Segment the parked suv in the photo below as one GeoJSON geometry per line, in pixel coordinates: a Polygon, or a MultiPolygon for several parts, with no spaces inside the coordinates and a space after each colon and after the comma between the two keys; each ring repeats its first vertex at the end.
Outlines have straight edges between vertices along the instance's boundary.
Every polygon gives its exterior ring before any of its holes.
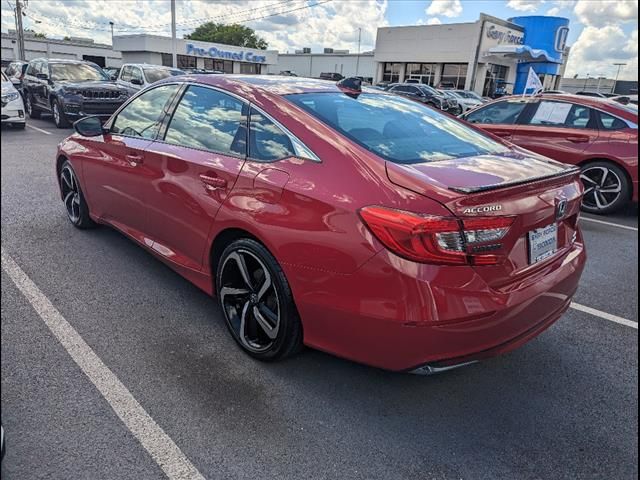
{"type": "Polygon", "coordinates": [[[339,73],[333,72],[322,72],[319,78],[324,80],[328,80],[337,81],[341,80],[345,77],[339,73]]]}
{"type": "Polygon", "coordinates": [[[408,97],[426,104],[441,110],[449,111],[450,104],[446,97],[430,86],[423,84],[415,84],[399,83],[391,86],[388,90],[390,92],[408,97]]]}
{"type": "Polygon", "coordinates": [[[31,61],[28,66],[23,81],[23,86],[26,110],[30,118],[39,118],[43,112],[52,114],[55,123],[58,128],[64,128],[77,119],[87,115],[95,115],[105,118],[111,116],[129,96],[128,90],[110,79],[99,66],[93,63],[84,61],[49,59],[40,58],[31,61]]]}
{"type": "MultiPolygon", "coordinates": [[[[124,64],[120,69],[119,74],[116,78],[118,84],[122,85],[134,91],[139,90],[155,82],[168,77],[187,74],[179,69],[164,66],[145,64],[124,64]]],[[[208,73],[203,70],[192,73],[208,73]]]]}

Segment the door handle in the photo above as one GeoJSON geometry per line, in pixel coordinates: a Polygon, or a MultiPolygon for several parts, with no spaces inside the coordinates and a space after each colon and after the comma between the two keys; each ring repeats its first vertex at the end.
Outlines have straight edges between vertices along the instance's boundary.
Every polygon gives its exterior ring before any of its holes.
{"type": "Polygon", "coordinates": [[[588,142],[589,138],[590,137],[584,136],[568,136],[567,139],[568,140],[574,143],[581,143],[588,142]]]}
{"type": "Polygon", "coordinates": [[[127,154],[125,157],[128,162],[133,166],[137,166],[139,164],[143,163],[143,156],[139,154],[127,154]]]}
{"type": "Polygon", "coordinates": [[[225,179],[208,175],[202,174],[199,176],[206,189],[211,190],[223,188],[227,187],[227,182],[225,179]]]}

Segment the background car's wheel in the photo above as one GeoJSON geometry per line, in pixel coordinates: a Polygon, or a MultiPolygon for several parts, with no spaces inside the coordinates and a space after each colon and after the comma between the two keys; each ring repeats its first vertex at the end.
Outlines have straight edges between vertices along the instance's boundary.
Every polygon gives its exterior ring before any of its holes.
{"type": "Polygon", "coordinates": [[[57,99],[52,102],[52,111],[54,122],[57,128],[67,128],[70,126],[70,122],[68,121],[58,100],[57,99]]]}
{"type": "Polygon", "coordinates": [[[582,205],[582,209],[587,212],[597,214],[605,214],[613,212],[624,206],[628,202],[631,197],[631,187],[630,182],[623,169],[613,163],[605,161],[596,161],[587,164],[582,167],[581,177],[584,187],[584,195],[582,205]]]}
{"type": "Polygon", "coordinates": [[[298,352],[302,347],[302,327],[292,294],[284,273],[275,259],[263,245],[251,239],[239,239],[227,246],[222,254],[217,269],[216,282],[218,298],[229,329],[237,343],[250,355],[258,359],[267,361],[285,358],[298,352]]]}
{"type": "Polygon", "coordinates": [[[90,218],[88,206],[85,200],[76,175],[69,161],[65,161],[62,166],[60,174],[60,183],[63,202],[69,219],[74,226],[80,229],[86,229],[95,227],[96,223],[90,218]]]}
{"type": "Polygon", "coordinates": [[[25,108],[30,118],[35,119],[39,119],[41,115],[41,111],[35,107],[33,103],[32,96],[27,93],[25,96],[25,108]]]}

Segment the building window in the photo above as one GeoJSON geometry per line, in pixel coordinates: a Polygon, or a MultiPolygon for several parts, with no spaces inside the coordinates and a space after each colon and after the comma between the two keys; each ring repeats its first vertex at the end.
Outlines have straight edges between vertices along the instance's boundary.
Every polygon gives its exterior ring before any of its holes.
{"type": "Polygon", "coordinates": [[[225,73],[233,73],[233,62],[229,60],[215,60],[214,63],[214,70],[221,71],[225,73]]]}
{"type": "Polygon", "coordinates": [[[210,58],[204,58],[204,63],[203,65],[205,70],[214,70],[214,60],[210,58]]]}
{"type": "Polygon", "coordinates": [[[172,55],[173,54],[165,53],[161,53],[162,63],[163,66],[171,67],[173,66],[172,55]]]}
{"type": "Polygon", "coordinates": [[[402,64],[400,63],[384,63],[383,77],[382,80],[386,82],[393,82],[391,83],[399,82],[400,76],[400,72],[402,64]]]}
{"type": "Polygon", "coordinates": [[[408,63],[406,69],[406,73],[405,78],[408,79],[417,80],[421,83],[426,84],[432,86],[434,85],[434,80],[436,64],[428,63],[408,63]]]}
{"type": "Polygon", "coordinates": [[[504,86],[506,82],[508,75],[509,67],[501,65],[492,64],[488,64],[487,69],[483,91],[483,96],[493,97],[495,93],[497,87],[501,85],[504,86]]]}
{"type": "Polygon", "coordinates": [[[241,63],[240,66],[240,73],[245,74],[259,74],[260,72],[260,66],[259,64],[247,63],[241,63]]]}
{"type": "Polygon", "coordinates": [[[182,69],[196,68],[196,57],[194,56],[181,55],[177,55],[177,68],[182,69]]]}
{"type": "Polygon", "coordinates": [[[465,87],[468,64],[444,64],[440,84],[439,86],[443,88],[464,89],[465,87]]]}

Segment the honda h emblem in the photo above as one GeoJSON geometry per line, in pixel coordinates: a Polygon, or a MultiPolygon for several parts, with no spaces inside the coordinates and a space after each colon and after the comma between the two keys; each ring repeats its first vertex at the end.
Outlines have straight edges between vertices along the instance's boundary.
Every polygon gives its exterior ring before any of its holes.
{"type": "Polygon", "coordinates": [[[561,219],[564,215],[566,213],[567,205],[567,200],[563,198],[558,201],[556,208],[556,219],[561,219]]]}

